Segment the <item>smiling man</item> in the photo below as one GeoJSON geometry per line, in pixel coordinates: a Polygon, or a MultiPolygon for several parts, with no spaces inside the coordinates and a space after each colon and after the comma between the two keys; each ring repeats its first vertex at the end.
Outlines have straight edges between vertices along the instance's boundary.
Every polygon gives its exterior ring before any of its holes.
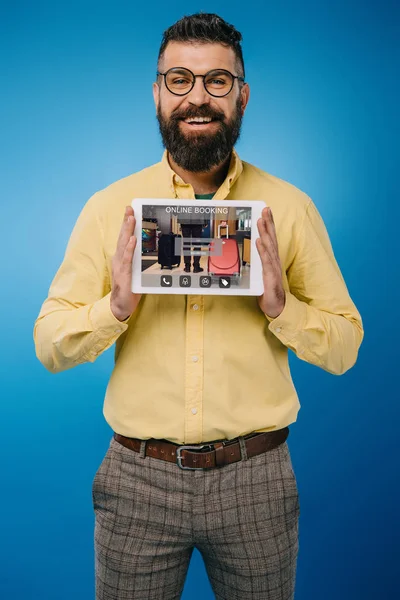
{"type": "Polygon", "coordinates": [[[234,148],[249,98],[239,32],[215,14],[198,14],[182,18],[163,34],[153,92],[165,152],[160,162],[118,181],[91,197],[82,209],[64,257],[34,326],[36,354],[50,372],[56,373],[94,360],[116,341],[115,365],[104,400],[104,415],[114,434],[94,478],[92,491],[95,516],[96,600],[177,600],[181,595],[193,549],[201,551],[216,600],[293,600],[298,549],[299,493],[286,439],[300,407],[288,364],[289,348],[301,359],[339,376],[354,366],[364,334],[361,318],[347,290],[323,222],[311,198],[292,185],[240,159],[234,148]],[[261,257],[264,292],[260,297],[140,294],[131,291],[135,217],[129,201],[134,197],[185,199],[204,198],[261,200],[267,204],[258,223],[257,249],[261,257]]]}
{"type": "MultiPolygon", "coordinates": [[[[244,83],[244,70],[241,55],[237,56],[233,48],[219,43],[183,43],[179,41],[170,41],[170,37],[166,35],[160,51],[159,61],[158,82],[153,84],[153,92],[157,110],[157,115],[164,146],[168,149],[171,167],[180,175],[186,178],[192,174],[206,174],[205,181],[210,182],[211,173],[219,174],[219,181],[226,174],[232,150],[239,136],[242,119],[249,97],[249,85],[244,83]]],[[[206,187],[208,192],[210,187],[209,182],[206,187]]]]}

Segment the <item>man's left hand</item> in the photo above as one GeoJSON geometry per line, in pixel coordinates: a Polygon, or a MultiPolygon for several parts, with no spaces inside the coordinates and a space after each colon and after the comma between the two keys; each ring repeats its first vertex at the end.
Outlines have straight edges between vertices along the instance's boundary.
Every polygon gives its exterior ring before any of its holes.
{"type": "Polygon", "coordinates": [[[285,291],[282,284],[282,270],[279,255],[276,233],[273,217],[269,207],[265,207],[262,212],[262,217],[257,221],[257,225],[260,237],[256,239],[256,246],[260,256],[262,265],[264,291],[263,295],[258,297],[258,302],[261,310],[271,318],[276,318],[282,311],[285,305],[285,291]]]}

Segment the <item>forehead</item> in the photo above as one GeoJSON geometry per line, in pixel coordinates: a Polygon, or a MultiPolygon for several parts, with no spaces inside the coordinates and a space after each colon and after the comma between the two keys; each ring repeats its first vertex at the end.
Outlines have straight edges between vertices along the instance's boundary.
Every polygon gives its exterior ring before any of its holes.
{"type": "Polygon", "coordinates": [[[162,61],[162,68],[164,72],[173,67],[183,66],[189,69],[196,73],[204,73],[215,68],[219,68],[228,70],[235,74],[236,70],[236,56],[232,48],[224,46],[218,43],[208,43],[174,42],[169,43],[166,47],[162,61]]]}

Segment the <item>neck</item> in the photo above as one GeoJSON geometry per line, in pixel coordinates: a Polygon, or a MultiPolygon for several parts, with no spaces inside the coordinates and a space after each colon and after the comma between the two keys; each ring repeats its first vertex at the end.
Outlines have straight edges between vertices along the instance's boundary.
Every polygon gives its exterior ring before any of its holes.
{"type": "Polygon", "coordinates": [[[173,159],[168,151],[168,160],[171,167],[176,174],[179,175],[184,182],[192,185],[195,194],[206,194],[216,192],[225,179],[229,169],[231,155],[229,155],[227,159],[220,164],[214,167],[210,171],[204,172],[196,172],[188,171],[179,166],[173,159]]]}

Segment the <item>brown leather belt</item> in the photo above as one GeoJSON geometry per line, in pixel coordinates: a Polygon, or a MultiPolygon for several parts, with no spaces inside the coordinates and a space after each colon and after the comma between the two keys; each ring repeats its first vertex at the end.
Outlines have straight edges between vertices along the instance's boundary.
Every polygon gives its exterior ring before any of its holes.
{"type": "MultiPolygon", "coordinates": [[[[205,444],[178,445],[165,440],[152,439],[146,440],[145,456],[151,457],[178,464],[181,469],[190,470],[213,468],[240,461],[242,457],[238,437],[232,440],[203,443],[205,444]]],[[[248,458],[255,456],[272,449],[283,443],[289,435],[289,427],[282,429],[244,436],[244,441],[248,458]]],[[[119,443],[135,452],[139,452],[142,440],[135,438],[126,437],[115,432],[113,438],[119,443]]]]}

